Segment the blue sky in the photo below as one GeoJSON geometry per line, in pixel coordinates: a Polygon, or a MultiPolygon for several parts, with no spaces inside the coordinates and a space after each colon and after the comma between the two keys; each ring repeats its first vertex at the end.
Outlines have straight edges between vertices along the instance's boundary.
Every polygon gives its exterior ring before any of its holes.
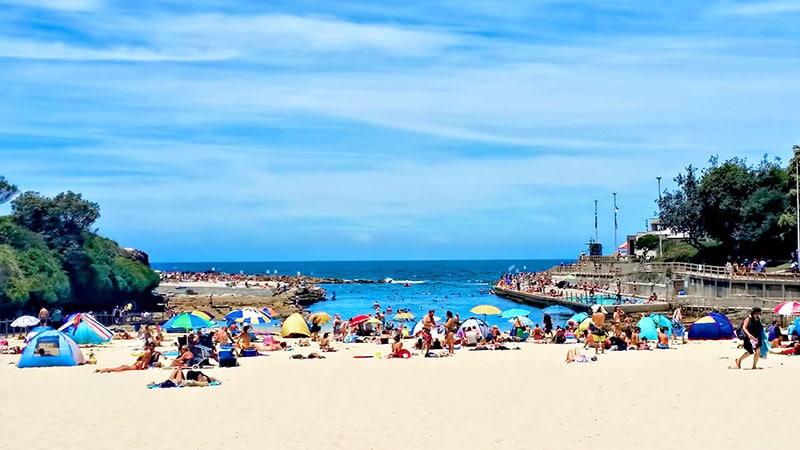
{"type": "Polygon", "coordinates": [[[711,154],[746,157],[755,162],[765,154],[789,159],[792,145],[800,142],[800,41],[796,37],[800,2],[531,0],[523,2],[481,0],[289,2],[222,1],[0,0],[0,173],[22,188],[49,195],[72,189],[101,204],[100,231],[127,246],[145,249],[154,261],[359,259],[574,258],[593,235],[593,199],[600,199],[600,240],[610,249],[613,241],[612,191],[618,193],[620,236],[640,230],[654,211],[658,175],[670,189],[672,179],[686,164],[704,165],[711,154]]]}

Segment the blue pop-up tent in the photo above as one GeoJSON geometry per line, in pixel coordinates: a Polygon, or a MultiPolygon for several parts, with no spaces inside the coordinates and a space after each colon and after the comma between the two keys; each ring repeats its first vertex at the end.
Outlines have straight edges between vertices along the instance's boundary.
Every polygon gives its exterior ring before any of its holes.
{"type": "Polygon", "coordinates": [[[730,320],[725,315],[715,312],[707,314],[699,319],[690,327],[688,335],[690,340],[716,340],[733,339],[734,335],[734,327],[730,320]]]}
{"type": "Polygon", "coordinates": [[[18,365],[19,368],[38,367],[67,366],[73,366],[82,364],[86,361],[78,345],[69,336],[54,329],[49,329],[39,333],[33,337],[22,352],[18,365]]]}
{"type": "Polygon", "coordinates": [[[645,316],[640,319],[637,325],[641,330],[640,334],[640,338],[646,338],[652,341],[658,339],[658,329],[663,327],[667,329],[667,335],[672,336],[672,325],[670,320],[666,316],[659,314],[652,314],[654,315],[645,316]]]}

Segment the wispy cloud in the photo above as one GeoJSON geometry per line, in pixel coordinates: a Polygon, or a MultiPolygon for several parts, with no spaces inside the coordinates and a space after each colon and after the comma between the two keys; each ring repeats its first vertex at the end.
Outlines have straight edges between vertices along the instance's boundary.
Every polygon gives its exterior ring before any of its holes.
{"type": "Polygon", "coordinates": [[[620,192],[622,230],[635,231],[654,208],[655,176],[669,178],[688,163],[703,164],[708,155],[760,157],[765,151],[776,154],[790,147],[799,111],[800,49],[787,24],[769,15],[757,16],[731,30],[730,14],[719,14],[718,6],[678,0],[668,7],[623,0],[590,5],[572,0],[541,0],[502,8],[490,2],[445,0],[391,5],[353,0],[334,3],[309,0],[292,5],[204,0],[179,9],[174,2],[89,4],[34,12],[23,6],[0,18],[0,83],[5,87],[0,109],[0,171],[20,186],[49,193],[75,188],[103,205],[102,231],[131,245],[152,248],[158,259],[198,258],[198,241],[233,258],[262,253],[291,259],[312,240],[304,257],[361,257],[416,255],[495,256],[490,249],[524,246],[551,256],[576,253],[592,226],[592,200],[620,192]],[[467,255],[469,247],[486,253],[467,255]]]}
{"type": "Polygon", "coordinates": [[[98,9],[102,4],[102,0],[0,0],[0,4],[38,8],[66,11],[90,11],[98,9]]]}
{"type": "Polygon", "coordinates": [[[718,12],[724,14],[747,16],[762,16],[792,13],[800,13],[800,3],[793,0],[777,0],[773,1],[735,2],[724,3],[719,7],[718,12]]]}

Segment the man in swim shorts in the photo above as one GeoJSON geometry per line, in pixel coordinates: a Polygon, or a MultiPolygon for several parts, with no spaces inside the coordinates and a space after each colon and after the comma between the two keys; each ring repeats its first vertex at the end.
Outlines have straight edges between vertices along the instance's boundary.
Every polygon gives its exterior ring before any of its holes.
{"type": "Polygon", "coordinates": [[[596,355],[600,350],[603,354],[605,351],[605,342],[607,335],[604,326],[606,315],[605,310],[599,305],[594,305],[592,308],[594,311],[592,315],[592,332],[595,345],[595,351],[596,355]]]}

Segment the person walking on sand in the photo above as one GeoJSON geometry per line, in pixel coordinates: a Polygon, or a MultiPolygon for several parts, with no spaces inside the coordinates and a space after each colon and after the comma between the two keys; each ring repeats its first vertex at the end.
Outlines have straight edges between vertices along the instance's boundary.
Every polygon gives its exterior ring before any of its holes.
{"type": "Polygon", "coordinates": [[[445,346],[447,349],[449,354],[454,354],[454,343],[455,335],[460,325],[457,319],[453,315],[452,311],[446,311],[446,317],[445,330],[446,328],[445,346]]]}
{"type": "Polygon", "coordinates": [[[743,360],[752,355],[753,359],[752,369],[758,369],[757,364],[760,354],[763,330],[763,325],[760,319],[761,308],[754,307],[748,317],[744,321],[741,328],[744,334],[743,345],[745,350],[744,354],[735,360],[737,369],[741,369],[741,364],[743,360]]]}
{"type": "Polygon", "coordinates": [[[673,335],[673,343],[677,343],[677,338],[680,337],[682,345],[686,343],[685,338],[685,330],[684,326],[682,322],[682,305],[678,304],[675,309],[673,313],[672,319],[673,335]]]}

